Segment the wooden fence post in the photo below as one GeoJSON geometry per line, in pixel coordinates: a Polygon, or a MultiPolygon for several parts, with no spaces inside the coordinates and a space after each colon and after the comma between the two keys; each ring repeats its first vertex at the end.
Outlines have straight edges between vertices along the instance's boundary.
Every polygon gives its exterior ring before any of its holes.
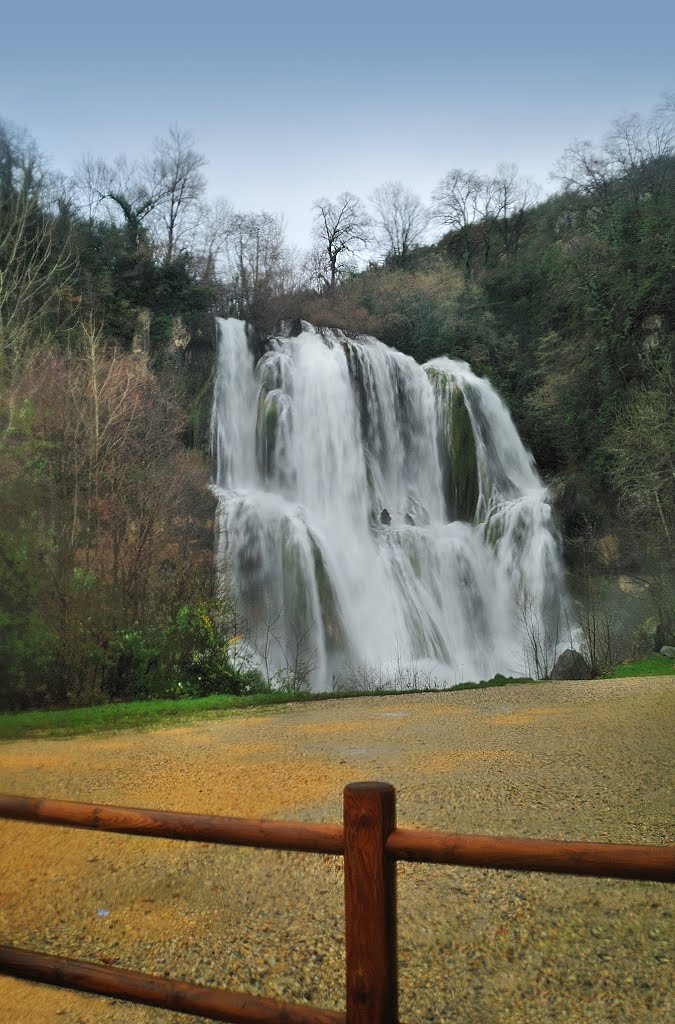
{"type": "Polygon", "coordinates": [[[370,782],[349,784],[344,791],[344,858],[346,949],[346,1024],[396,1024],[398,1017],[397,955],[396,948],[396,862],[386,853],[385,844],[390,833],[396,826],[395,788],[387,783],[370,782]]]}

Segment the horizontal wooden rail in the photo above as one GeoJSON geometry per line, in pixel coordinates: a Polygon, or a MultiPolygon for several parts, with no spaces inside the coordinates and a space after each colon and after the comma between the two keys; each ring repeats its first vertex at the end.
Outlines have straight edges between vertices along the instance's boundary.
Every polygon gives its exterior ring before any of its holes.
{"type": "Polygon", "coordinates": [[[344,856],[346,943],[346,1014],[204,987],[144,974],[0,946],[0,973],[153,1005],[237,1024],[397,1024],[396,889],[395,862],[399,860],[480,867],[675,882],[675,846],[627,845],[455,834],[396,828],[395,790],[386,783],[355,783],[345,788],[343,826],[236,818],[90,804],[0,794],[0,818],[144,836],[337,855],[344,856]]]}
{"type": "MultiPolygon", "coordinates": [[[[631,845],[456,834],[425,830],[395,829],[386,840],[386,852],[395,860],[473,866],[478,867],[673,882],[675,878],[675,845],[631,845]]],[[[173,839],[337,855],[344,855],[344,831],[341,825],[239,818],[93,804],[7,795],[0,795],[0,818],[118,833],[173,839]]]]}
{"type": "Polygon", "coordinates": [[[0,795],[0,818],[4,818],[108,832],[273,849],[341,855],[344,851],[343,827],[338,825],[239,818],[144,809],[5,795],[0,795]]]}
{"type": "Polygon", "coordinates": [[[283,1002],[181,982],[128,970],[92,964],[67,958],[0,946],[0,971],[22,978],[145,1004],[234,1024],[345,1024],[345,1013],[283,1002]]]}
{"type": "Polygon", "coordinates": [[[388,837],[385,850],[395,860],[554,873],[671,882],[675,881],[675,845],[629,845],[474,835],[452,834],[423,830],[395,829],[388,837]]]}

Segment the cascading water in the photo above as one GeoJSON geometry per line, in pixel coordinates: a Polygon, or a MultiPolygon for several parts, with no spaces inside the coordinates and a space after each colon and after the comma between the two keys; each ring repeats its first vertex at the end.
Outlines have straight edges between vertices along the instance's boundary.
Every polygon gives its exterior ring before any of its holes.
{"type": "Polygon", "coordinates": [[[246,621],[249,649],[268,676],[306,682],[314,689],[328,689],[334,680],[370,680],[397,685],[451,683],[534,671],[532,655],[550,657],[565,600],[559,545],[553,531],[546,491],[503,403],[488,382],[475,376],[466,363],[440,357],[423,366],[372,338],[351,339],[336,331],[318,331],[303,322],[301,334],[276,337],[255,367],[243,322],[220,319],[218,363],[212,421],[215,490],[219,498],[219,558],[246,621]]]}

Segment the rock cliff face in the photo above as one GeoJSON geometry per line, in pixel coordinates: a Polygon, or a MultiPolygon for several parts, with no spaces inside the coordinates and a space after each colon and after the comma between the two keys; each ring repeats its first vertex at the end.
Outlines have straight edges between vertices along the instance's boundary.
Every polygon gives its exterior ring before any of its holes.
{"type": "Polygon", "coordinates": [[[574,619],[582,624],[584,631],[594,633],[586,639],[595,650],[600,663],[613,664],[659,650],[663,642],[675,641],[675,585],[671,568],[659,552],[650,549],[649,538],[635,531],[634,524],[618,516],[607,495],[600,492],[589,473],[577,472],[556,480],[549,486],[554,520],[563,538],[567,585],[573,600],[574,619]],[[606,640],[600,645],[597,634],[601,632],[606,640]]]}

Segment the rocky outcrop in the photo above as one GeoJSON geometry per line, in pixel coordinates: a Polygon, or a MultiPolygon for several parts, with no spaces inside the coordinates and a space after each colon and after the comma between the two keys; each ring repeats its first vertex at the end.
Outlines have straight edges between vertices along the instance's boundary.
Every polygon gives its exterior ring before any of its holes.
{"type": "Polygon", "coordinates": [[[593,674],[590,667],[582,655],[577,651],[570,649],[566,649],[556,660],[551,676],[555,680],[582,680],[591,679],[593,674]]]}
{"type": "Polygon", "coordinates": [[[256,435],[256,453],[259,470],[263,479],[270,479],[274,473],[280,401],[281,393],[277,391],[267,392],[261,389],[259,396],[256,435]]]}
{"type": "Polygon", "coordinates": [[[463,393],[455,381],[446,373],[430,366],[426,371],[435,391],[439,416],[438,446],[446,508],[449,518],[473,522],[480,494],[479,476],[476,447],[473,426],[463,393]]]}

